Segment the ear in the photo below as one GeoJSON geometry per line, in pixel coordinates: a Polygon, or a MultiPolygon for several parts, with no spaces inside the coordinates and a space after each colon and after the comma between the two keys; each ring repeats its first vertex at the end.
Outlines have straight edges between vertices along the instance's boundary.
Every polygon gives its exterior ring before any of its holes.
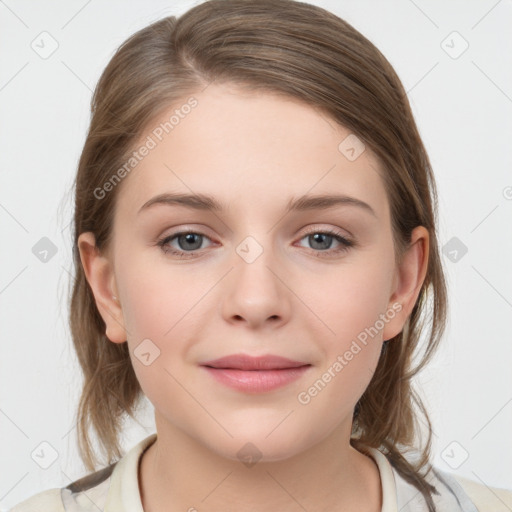
{"type": "Polygon", "coordinates": [[[95,241],[95,236],[91,231],[80,234],[77,243],[83,268],[88,282],[93,293],[98,310],[106,325],[106,335],[113,343],[121,343],[125,342],[127,338],[121,306],[119,302],[118,295],[112,263],[107,255],[102,255],[96,246],[95,241]]]}
{"type": "Polygon", "coordinates": [[[401,264],[395,271],[389,303],[389,307],[397,311],[396,315],[386,325],[383,331],[383,341],[393,338],[403,330],[405,324],[413,309],[425,278],[428,267],[429,245],[429,232],[424,226],[418,226],[411,232],[411,239],[409,247],[404,254],[401,264]],[[401,308],[397,305],[400,304],[401,308]]]}

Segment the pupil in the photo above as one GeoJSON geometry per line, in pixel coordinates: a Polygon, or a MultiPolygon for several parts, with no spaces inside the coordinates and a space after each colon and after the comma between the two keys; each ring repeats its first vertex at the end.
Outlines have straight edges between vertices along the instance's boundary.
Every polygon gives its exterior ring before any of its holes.
{"type": "Polygon", "coordinates": [[[313,235],[312,236],[314,240],[314,243],[318,243],[322,244],[322,238],[323,240],[324,247],[319,247],[326,249],[331,244],[326,244],[325,240],[330,238],[330,235],[320,234],[322,233],[318,233],[313,235]]]}
{"type": "MultiPolygon", "coordinates": [[[[194,238],[198,237],[198,235],[191,233],[189,233],[181,237],[185,239],[185,243],[188,244],[194,244],[194,238]]],[[[195,249],[199,247],[197,247],[192,247],[192,249],[195,249]]],[[[196,243],[197,245],[197,241],[196,239],[196,243]]],[[[199,246],[201,245],[199,242],[199,246]]]]}

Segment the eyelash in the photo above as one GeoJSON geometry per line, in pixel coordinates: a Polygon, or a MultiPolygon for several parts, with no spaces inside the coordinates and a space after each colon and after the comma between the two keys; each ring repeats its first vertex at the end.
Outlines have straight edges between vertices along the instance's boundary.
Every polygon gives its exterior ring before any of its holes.
{"type": "MultiPolygon", "coordinates": [[[[332,257],[337,254],[346,252],[351,248],[355,246],[355,242],[347,239],[337,232],[331,229],[321,230],[316,229],[305,233],[301,240],[309,235],[318,234],[328,235],[332,237],[341,244],[341,247],[337,249],[318,250],[310,249],[315,252],[317,257],[332,257]]],[[[193,230],[184,230],[170,235],[158,240],[157,244],[165,254],[170,254],[185,259],[195,257],[200,250],[192,251],[181,251],[174,249],[168,248],[167,244],[172,240],[181,236],[189,234],[194,234],[208,238],[207,235],[201,233],[193,230]]]]}

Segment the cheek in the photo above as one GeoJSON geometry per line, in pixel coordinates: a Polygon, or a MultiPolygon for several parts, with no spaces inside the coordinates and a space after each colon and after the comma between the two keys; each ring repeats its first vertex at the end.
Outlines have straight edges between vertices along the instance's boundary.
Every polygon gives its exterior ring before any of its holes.
{"type": "Polygon", "coordinates": [[[183,383],[184,363],[188,361],[190,344],[200,336],[198,329],[205,323],[206,309],[214,307],[206,294],[219,279],[198,278],[198,273],[188,269],[186,265],[167,264],[163,261],[157,265],[150,265],[145,259],[134,256],[121,259],[118,269],[119,290],[123,300],[123,314],[132,364],[138,380],[144,392],[156,406],[162,402],[164,409],[167,402],[182,396],[183,391],[173,377],[183,383]]]}
{"type": "Polygon", "coordinates": [[[318,340],[318,347],[322,354],[322,359],[318,373],[320,380],[317,387],[321,390],[323,397],[316,401],[319,407],[321,402],[336,404],[341,408],[342,404],[348,400],[355,403],[370,382],[380,357],[384,326],[395,317],[395,311],[389,303],[390,289],[392,277],[392,261],[367,259],[352,265],[341,266],[326,279],[316,280],[317,285],[326,282],[324,287],[304,287],[301,293],[306,295],[304,302],[315,305],[314,310],[316,318],[307,323],[315,329],[314,337],[318,340]]]}
{"type": "Polygon", "coordinates": [[[389,301],[392,278],[392,265],[389,260],[373,258],[368,254],[366,258],[362,258],[353,264],[343,263],[337,267],[333,266],[323,275],[298,279],[294,290],[308,308],[302,308],[311,319],[309,325],[314,327],[322,340],[322,346],[331,354],[345,349],[350,342],[361,334],[360,339],[365,338],[363,333],[371,331],[367,338],[378,340],[381,333],[376,334],[376,330],[382,331],[383,326],[379,316],[386,313],[390,306],[389,301]]]}
{"type": "Polygon", "coordinates": [[[371,381],[381,355],[382,341],[382,333],[385,323],[394,317],[394,310],[387,306],[389,297],[385,291],[389,289],[390,276],[378,269],[358,268],[353,266],[345,272],[341,272],[330,281],[329,293],[310,295],[309,300],[318,305],[322,322],[316,322],[321,326],[316,331],[317,347],[322,355],[322,359],[315,373],[299,392],[296,398],[301,407],[310,415],[324,418],[323,428],[327,431],[336,427],[351,411],[371,381]]]}
{"type": "Polygon", "coordinates": [[[120,269],[119,276],[123,286],[123,312],[126,328],[134,339],[144,337],[159,340],[169,337],[173,337],[174,331],[179,327],[181,321],[190,322],[190,318],[195,318],[197,312],[193,310],[207,290],[206,280],[197,278],[197,273],[190,270],[184,266],[161,263],[157,265],[135,259],[126,260],[120,269]]]}

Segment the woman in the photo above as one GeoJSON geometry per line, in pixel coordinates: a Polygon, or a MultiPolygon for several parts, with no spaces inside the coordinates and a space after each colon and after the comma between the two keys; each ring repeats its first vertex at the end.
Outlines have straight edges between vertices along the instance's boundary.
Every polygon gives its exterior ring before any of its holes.
{"type": "Polygon", "coordinates": [[[93,97],[91,124],[76,176],[74,257],[77,278],[73,285],[70,319],[73,340],[85,378],[79,409],[79,439],[85,465],[95,471],[99,462],[91,447],[90,427],[94,428],[109,465],[63,488],[46,491],[13,508],[17,512],[34,509],[77,511],[239,510],[452,511],[496,510],[512,500],[510,491],[492,490],[433,468],[429,462],[431,434],[429,418],[411,385],[412,377],[427,364],[441,340],[446,318],[446,289],[438,248],[435,220],[436,189],[432,170],[399,78],[382,54],[349,24],[321,8],[289,0],[268,1],[210,0],[177,17],[167,17],[135,33],[119,49],[103,73],[93,97]],[[122,456],[118,443],[124,414],[133,415],[143,395],[154,405],[157,431],[122,456]],[[420,411],[428,424],[428,440],[421,446],[418,429],[420,411]],[[417,350],[423,354],[417,366],[411,362],[417,350]]]}

